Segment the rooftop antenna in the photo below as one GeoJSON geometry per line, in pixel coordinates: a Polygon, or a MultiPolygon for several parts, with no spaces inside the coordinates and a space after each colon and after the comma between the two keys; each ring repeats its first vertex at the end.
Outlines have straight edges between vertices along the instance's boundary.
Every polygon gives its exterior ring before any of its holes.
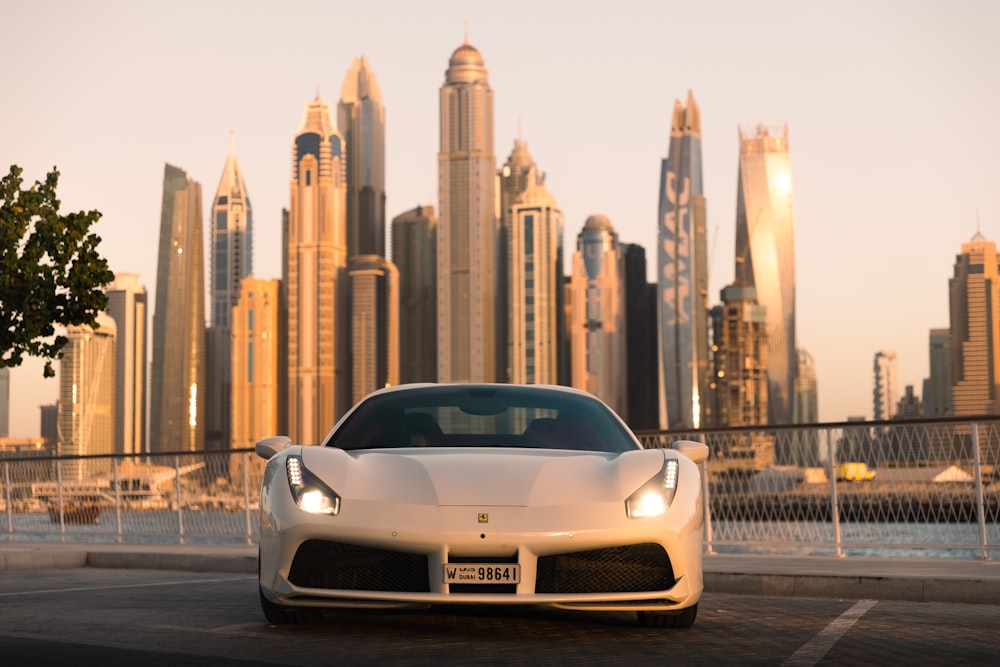
{"type": "Polygon", "coordinates": [[[523,139],[522,130],[522,120],[519,116],[518,121],[518,139],[523,139]]]}
{"type": "Polygon", "coordinates": [[[467,45],[469,44],[468,35],[468,21],[467,18],[464,22],[464,44],[467,45]]]}
{"type": "Polygon", "coordinates": [[[233,130],[230,130],[229,137],[229,151],[231,155],[234,154],[234,146],[235,134],[233,130]]]}

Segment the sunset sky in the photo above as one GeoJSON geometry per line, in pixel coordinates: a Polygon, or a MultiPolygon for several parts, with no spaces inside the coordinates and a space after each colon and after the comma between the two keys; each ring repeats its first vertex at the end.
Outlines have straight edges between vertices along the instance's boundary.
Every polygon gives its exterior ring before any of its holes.
{"type": "MultiPolygon", "coordinates": [[[[673,104],[691,90],[701,110],[703,168],[710,250],[710,306],[733,277],[739,127],[788,124],[795,209],[798,344],[816,359],[821,421],[872,415],[872,359],[879,349],[897,350],[900,384],[920,387],[928,372],[928,331],[948,324],[948,281],[961,246],[979,230],[989,241],[1000,239],[1000,2],[982,1],[702,2],[523,2],[349,2],[289,0],[281,3],[4,0],[0,60],[6,65],[0,94],[0,170],[20,165],[29,184],[57,165],[63,210],[99,209],[104,216],[95,228],[112,271],[139,273],[153,302],[164,163],[177,165],[202,184],[205,213],[220,180],[232,132],[254,210],[254,275],[265,278],[280,276],[280,210],[288,204],[292,138],[300,126],[305,105],[318,94],[334,107],[353,56],[367,55],[379,83],[387,114],[387,218],[420,204],[437,204],[438,94],[450,56],[465,36],[483,54],[495,100],[495,156],[500,166],[520,134],[565,214],[567,247],[572,248],[588,215],[607,214],[624,242],[643,244],[654,275],[660,161],[666,157],[673,104]]],[[[11,373],[11,437],[35,436],[39,431],[38,405],[56,402],[59,380],[42,380],[42,362],[30,361],[11,373]]]]}

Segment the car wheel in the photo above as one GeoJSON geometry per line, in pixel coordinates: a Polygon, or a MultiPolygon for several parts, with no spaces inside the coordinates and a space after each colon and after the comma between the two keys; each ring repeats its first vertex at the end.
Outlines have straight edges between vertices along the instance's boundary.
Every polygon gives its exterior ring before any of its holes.
{"type": "Polygon", "coordinates": [[[698,604],[692,606],[678,611],[666,612],[638,612],[638,617],[639,625],[643,627],[671,629],[680,629],[692,627],[696,619],[698,604]]]}

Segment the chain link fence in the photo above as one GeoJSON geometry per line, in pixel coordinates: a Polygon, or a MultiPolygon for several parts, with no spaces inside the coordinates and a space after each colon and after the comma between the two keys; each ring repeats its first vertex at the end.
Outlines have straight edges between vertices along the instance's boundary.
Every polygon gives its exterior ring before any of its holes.
{"type": "MultiPolygon", "coordinates": [[[[702,489],[706,513],[705,544],[706,552],[897,557],[993,558],[1000,553],[1000,416],[970,420],[901,421],[668,432],[639,432],[645,447],[668,447],[678,439],[696,440],[709,446],[711,456],[703,466],[702,489]]],[[[164,543],[256,543],[259,534],[258,505],[264,461],[250,450],[123,456],[0,458],[0,518],[8,540],[43,540],[164,543]]]]}

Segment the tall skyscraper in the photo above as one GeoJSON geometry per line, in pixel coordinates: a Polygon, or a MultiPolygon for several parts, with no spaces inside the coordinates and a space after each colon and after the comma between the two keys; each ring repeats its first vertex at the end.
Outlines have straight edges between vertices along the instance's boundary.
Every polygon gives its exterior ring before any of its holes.
{"type": "Polygon", "coordinates": [[[773,425],[791,423],[793,419],[792,399],[796,374],[797,354],[795,331],[795,267],[793,198],[787,127],[771,128],[761,125],[752,133],[739,130],[740,148],[736,233],[735,274],[737,284],[755,287],[758,303],[766,309],[768,346],[769,420],[773,425]]]}
{"type": "Polygon", "coordinates": [[[348,256],[374,254],[386,257],[385,232],[385,114],[380,91],[373,71],[366,57],[354,57],[343,84],[338,109],[338,127],[344,139],[346,155],[346,215],[348,256]]]}
{"type": "Polygon", "coordinates": [[[946,328],[929,330],[929,361],[930,377],[925,381],[923,394],[924,398],[923,403],[926,417],[942,417],[952,414],[951,349],[951,331],[946,328]]]}
{"type": "Polygon", "coordinates": [[[880,421],[892,419],[895,415],[898,405],[899,396],[897,355],[894,350],[883,350],[877,352],[874,357],[873,368],[874,379],[873,384],[873,420],[880,421]]]}
{"type": "Polygon", "coordinates": [[[140,454],[146,452],[147,354],[148,312],[146,287],[140,283],[138,274],[118,273],[107,289],[108,302],[107,313],[116,323],[115,383],[114,454],[140,454]]]}
{"type": "Polygon", "coordinates": [[[543,185],[535,180],[535,170],[531,170],[526,185],[510,207],[508,225],[504,235],[506,239],[506,287],[501,286],[497,293],[505,292],[508,309],[505,318],[508,328],[505,337],[509,344],[505,362],[507,379],[514,383],[555,384],[557,380],[560,321],[563,317],[562,304],[561,240],[563,232],[563,215],[555,199],[543,185]]]}
{"type": "Polygon", "coordinates": [[[307,105],[302,124],[292,143],[293,162],[287,230],[287,247],[283,254],[287,268],[288,322],[288,430],[294,442],[305,444],[318,443],[351,405],[350,368],[349,279],[347,267],[346,192],[343,138],[333,125],[329,106],[318,97],[307,105]]]}
{"type": "Polygon", "coordinates": [[[629,389],[627,410],[623,416],[633,430],[653,430],[659,428],[659,365],[651,364],[650,360],[656,359],[658,349],[657,324],[658,284],[647,282],[647,266],[645,249],[639,244],[622,244],[625,272],[625,301],[627,344],[627,385],[629,389]]]}
{"type": "Polygon", "coordinates": [[[628,400],[624,288],[625,284],[622,254],[617,235],[609,219],[603,215],[591,215],[578,236],[577,247],[573,260],[571,295],[571,325],[572,385],[596,395],[620,414],[625,414],[628,400]]]}
{"type": "MultiPolygon", "coordinates": [[[[60,365],[60,375],[58,429],[59,437],[58,455],[77,456],[113,453],[114,446],[116,326],[113,318],[102,312],[97,315],[97,328],[72,325],[67,328],[67,343],[63,349],[60,365]]],[[[110,469],[110,458],[93,461],[72,459],[63,463],[61,472],[63,480],[81,480],[110,469]]]]}
{"type": "Polygon", "coordinates": [[[950,303],[951,360],[953,414],[957,416],[991,414],[998,413],[998,391],[1000,387],[1000,283],[1000,272],[995,243],[986,240],[978,230],[969,243],[964,243],[954,265],[954,275],[949,281],[950,303]]]}
{"type": "Polygon", "coordinates": [[[399,274],[396,266],[379,255],[354,255],[349,262],[351,290],[352,364],[352,400],[357,402],[376,389],[399,384],[399,274]]]}
{"type": "Polygon", "coordinates": [[[527,143],[519,138],[514,140],[514,146],[507,160],[498,172],[496,194],[498,203],[499,227],[497,238],[496,291],[496,327],[495,340],[497,380],[501,382],[509,382],[511,375],[511,342],[509,338],[510,322],[510,253],[509,248],[512,220],[512,207],[518,198],[528,185],[530,175],[534,182],[544,185],[544,174],[539,172],[527,148],[527,143]]]}
{"type": "Polygon", "coordinates": [[[211,289],[211,322],[206,341],[206,448],[215,450],[229,447],[230,440],[231,400],[231,311],[239,300],[241,280],[252,273],[252,250],[253,210],[243,176],[235,155],[233,137],[231,133],[229,154],[213,201],[210,237],[211,289]]]}
{"type": "Polygon", "coordinates": [[[440,147],[438,156],[439,230],[437,244],[438,334],[438,381],[496,381],[495,316],[496,269],[495,170],[493,131],[493,96],[483,58],[477,49],[465,42],[452,53],[440,93],[440,147]]]}
{"type": "Polygon", "coordinates": [[[399,326],[401,333],[399,347],[399,382],[404,383],[437,381],[437,331],[436,244],[438,225],[433,206],[418,206],[395,217],[392,222],[392,260],[399,272],[399,326]]]}
{"type": "Polygon", "coordinates": [[[154,453],[173,451],[195,451],[204,449],[205,387],[205,295],[201,185],[176,166],[166,165],[165,170],[158,256],[155,311],[153,317],[153,345],[150,375],[150,451],[154,453]]]}
{"type": "Polygon", "coordinates": [[[722,305],[714,307],[711,312],[713,327],[714,376],[709,388],[714,395],[711,426],[730,427],[768,424],[768,393],[767,389],[768,369],[767,318],[765,309],[757,303],[755,288],[730,284],[721,291],[722,305]]]}
{"type": "Polygon", "coordinates": [[[257,440],[288,432],[284,406],[281,401],[287,373],[281,351],[281,323],[283,310],[280,302],[281,292],[278,280],[264,280],[248,276],[241,281],[240,297],[232,313],[232,374],[231,449],[253,447],[257,440]]]}
{"type": "Polygon", "coordinates": [[[701,163],[700,111],[690,90],[685,104],[677,100],[674,107],[668,157],[662,161],[660,180],[658,274],[660,297],[658,301],[661,374],[661,425],[674,429],[700,428],[704,411],[703,398],[709,382],[708,279],[706,228],[706,201],[703,193],[701,163]]]}

